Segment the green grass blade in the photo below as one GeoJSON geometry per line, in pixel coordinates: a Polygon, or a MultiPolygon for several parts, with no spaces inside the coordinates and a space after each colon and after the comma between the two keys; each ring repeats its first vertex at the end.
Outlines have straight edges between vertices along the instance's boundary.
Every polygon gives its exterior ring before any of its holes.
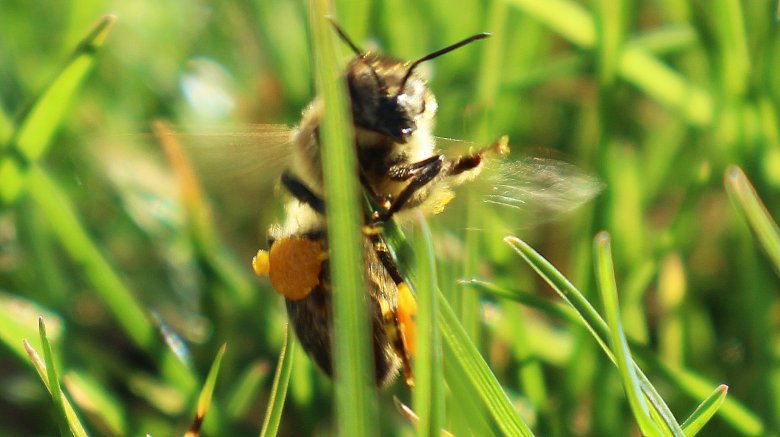
{"type": "Polygon", "coordinates": [[[445,348],[445,365],[449,366],[458,379],[468,383],[475,395],[482,401],[495,424],[505,435],[520,436],[533,436],[530,427],[522,420],[474,344],[470,340],[442,293],[437,292],[439,307],[439,324],[445,348]]]}
{"type": "MultiPolygon", "coordinates": [[[[627,43],[618,62],[618,72],[621,77],[664,105],[682,114],[688,122],[699,127],[709,126],[714,117],[714,103],[711,95],[701,88],[686,81],[684,77],[653,56],[645,48],[627,43]]],[[[549,0],[542,2],[531,0],[506,0],[530,15],[577,46],[590,50],[594,49],[597,41],[594,19],[582,5],[568,0],[549,0]]]]}
{"type": "Polygon", "coordinates": [[[105,387],[95,376],[88,372],[70,369],[63,377],[63,383],[74,403],[91,423],[96,423],[95,428],[106,429],[112,435],[120,436],[129,434],[128,423],[128,416],[124,405],[118,400],[117,395],[111,388],[105,387]]]}
{"type": "Polygon", "coordinates": [[[582,5],[568,0],[549,0],[542,2],[531,0],[506,0],[511,4],[521,9],[576,45],[587,48],[592,48],[597,43],[597,36],[593,19],[582,5]]]}
{"type": "Polygon", "coordinates": [[[67,417],[65,413],[62,400],[63,394],[61,388],[52,350],[46,334],[46,328],[42,317],[38,322],[40,339],[44,354],[44,358],[46,367],[48,384],[49,391],[55,406],[57,413],[57,417],[58,427],[61,435],[65,437],[69,434],[68,431],[67,417]]]}
{"type": "MultiPolygon", "coordinates": [[[[59,404],[62,407],[58,409],[64,417],[70,432],[77,437],[86,437],[87,434],[76,413],[69,401],[63,394],[56,379],[55,381],[56,388],[51,387],[48,366],[27,340],[23,340],[23,344],[32,363],[42,381],[51,395],[54,396],[55,390],[59,397],[59,404]]],[[[46,340],[45,331],[41,332],[41,339],[44,349],[48,346],[48,341],[46,340]]],[[[56,405],[58,401],[53,399],[56,405]]]]}
{"type": "MultiPolygon", "coordinates": [[[[585,328],[590,332],[603,351],[612,362],[617,363],[614,355],[607,343],[610,336],[609,329],[606,323],[578,289],[571,284],[560,272],[526,243],[515,237],[505,237],[506,242],[570,305],[576,310],[585,328]]],[[[642,384],[643,392],[654,409],[653,414],[663,417],[665,423],[676,423],[673,415],[648,379],[640,369],[636,366],[636,374],[642,384]]]]}
{"type": "Polygon", "coordinates": [[[683,423],[682,427],[686,437],[691,437],[696,435],[710,420],[717,412],[726,398],[728,391],[728,386],[724,385],[720,385],[714,390],[712,394],[705,399],[683,423]]]}
{"type": "Polygon", "coordinates": [[[53,181],[39,167],[30,170],[29,183],[31,194],[43,213],[49,218],[50,222],[65,248],[76,262],[82,265],[88,277],[95,285],[95,291],[99,293],[130,337],[140,346],[148,350],[154,345],[156,335],[154,326],[147,317],[133,295],[123,284],[89,237],[76,214],[75,209],[53,181]]]}
{"type": "Polygon", "coordinates": [[[746,218],[758,241],[761,245],[775,269],[780,275],[780,229],[769,213],[742,169],[736,166],[730,166],[725,173],[725,186],[733,201],[735,208],[746,218]]]}
{"type": "Polygon", "coordinates": [[[38,98],[19,123],[16,131],[11,139],[13,149],[11,154],[6,154],[0,161],[0,178],[3,182],[0,186],[0,202],[7,204],[13,202],[22,191],[24,183],[24,175],[27,166],[36,161],[44,154],[54,133],[67,113],[68,108],[80,85],[95,63],[96,54],[108,35],[116,18],[110,15],[101,18],[93,28],[79,44],[70,56],[66,64],[54,80],[38,98]]]}
{"type": "Polygon", "coordinates": [[[285,339],[279,357],[269,398],[265,416],[260,434],[261,437],[273,436],[277,435],[285,401],[288,387],[292,370],[296,344],[294,335],[290,333],[289,325],[285,327],[285,339]]]}
{"type": "MultiPolygon", "coordinates": [[[[506,240],[556,292],[576,310],[578,315],[576,320],[586,324],[586,328],[591,331],[593,335],[597,335],[596,341],[603,346],[604,351],[612,360],[612,353],[606,345],[600,338],[608,338],[606,325],[597,313],[591,318],[590,306],[579,291],[549,263],[524,242],[514,237],[508,237],[506,240]],[[585,307],[580,308],[578,302],[582,302],[585,307]],[[566,296],[574,296],[570,301],[566,296]]],[[[693,398],[698,399],[708,396],[714,383],[688,370],[669,366],[663,363],[654,355],[648,352],[639,350],[638,355],[642,361],[648,363],[652,368],[661,373],[679,389],[693,398]]],[[[719,411],[720,416],[737,429],[749,435],[761,435],[764,431],[765,425],[757,415],[732,397],[726,399],[719,411]]],[[[658,396],[654,399],[652,386],[646,387],[643,382],[643,387],[652,404],[660,408],[665,407],[658,396]]],[[[640,369],[638,376],[644,380],[644,376],[640,369]]],[[[641,345],[632,345],[635,349],[641,345]]],[[[552,315],[556,312],[547,312],[552,315]]],[[[671,418],[671,413],[666,416],[671,418]]],[[[566,320],[570,320],[567,315],[566,320]]]]}
{"type": "Polygon", "coordinates": [[[420,231],[416,243],[417,262],[415,288],[418,303],[417,328],[417,344],[414,364],[415,386],[413,393],[415,411],[418,415],[417,436],[439,436],[443,425],[444,403],[444,388],[442,359],[441,338],[436,321],[439,310],[436,299],[437,279],[433,245],[430,230],[423,217],[419,214],[416,221],[420,231]]]}
{"type": "Polygon", "coordinates": [[[266,362],[258,360],[250,365],[244,373],[236,379],[235,383],[232,385],[227,403],[226,412],[231,419],[237,420],[245,414],[253,406],[252,404],[262,389],[264,383],[270,372],[266,362]]]}
{"type": "MultiPolygon", "coordinates": [[[[654,369],[662,374],[679,389],[686,392],[692,397],[705,398],[710,394],[712,386],[717,384],[689,370],[665,365],[646,354],[641,354],[644,361],[651,362],[654,369]]],[[[731,396],[726,398],[718,411],[719,417],[730,423],[735,429],[745,435],[763,435],[767,427],[757,414],[731,396]]]]}
{"type": "Polygon", "coordinates": [[[750,60],[744,19],[743,8],[738,0],[718,0],[712,2],[713,16],[718,22],[716,37],[719,38],[720,46],[721,66],[720,71],[723,76],[721,83],[728,97],[739,98],[744,95],[749,83],[751,64],[750,60]]]}
{"type": "MultiPolygon", "coordinates": [[[[2,292],[0,296],[0,342],[4,343],[19,359],[25,361],[29,359],[28,354],[20,340],[27,338],[37,338],[36,319],[42,317],[49,321],[49,338],[60,338],[63,323],[61,318],[52,312],[16,294],[9,294],[2,292]]],[[[39,342],[35,339],[35,346],[40,346],[39,342]]]]}
{"type": "Polygon", "coordinates": [[[516,290],[511,290],[486,281],[476,279],[463,282],[481,292],[499,298],[508,299],[551,315],[573,323],[579,323],[580,319],[577,313],[571,307],[555,303],[526,291],[516,290]]]}
{"type": "Polygon", "coordinates": [[[350,117],[347,109],[346,88],[336,50],[337,36],[325,17],[331,13],[326,0],[312,0],[310,4],[310,21],[317,85],[325,110],[321,124],[322,160],[330,250],[330,265],[333,291],[334,335],[334,367],[336,398],[337,429],[340,434],[370,436],[377,431],[377,409],[370,346],[366,296],[362,265],[361,205],[359,196],[353,135],[350,129],[350,117]]]}
{"type": "Polygon", "coordinates": [[[610,239],[606,231],[597,235],[594,244],[596,267],[596,275],[609,329],[611,349],[614,355],[627,397],[635,418],[644,435],[655,436],[663,435],[651,416],[649,407],[642,393],[639,380],[636,374],[636,367],[633,361],[622,326],[612,259],[610,239]]]}
{"type": "Polygon", "coordinates": [[[677,24],[652,30],[643,33],[626,44],[639,47],[655,55],[664,55],[683,51],[692,47],[697,41],[697,36],[696,31],[692,26],[684,24],[677,24]]]}
{"type": "Polygon", "coordinates": [[[195,418],[189,430],[185,433],[185,437],[194,436],[199,436],[202,425],[206,414],[210,408],[214,389],[216,385],[217,378],[222,359],[226,350],[226,344],[222,344],[213,362],[198,398],[197,407],[195,418]]]}
{"type": "Polygon", "coordinates": [[[0,151],[4,150],[5,147],[8,140],[11,136],[13,131],[13,125],[10,119],[4,109],[4,106],[0,100],[0,151]]]}
{"type": "Polygon", "coordinates": [[[449,395],[447,407],[448,425],[455,435],[475,435],[489,437],[496,436],[495,428],[488,422],[485,405],[481,403],[481,399],[475,397],[471,384],[464,379],[461,370],[449,364],[454,359],[451,348],[444,348],[445,365],[444,370],[449,395]]]}
{"type": "Polygon", "coordinates": [[[595,47],[598,53],[598,65],[597,72],[600,85],[603,89],[613,86],[617,77],[619,62],[621,54],[625,31],[627,14],[627,2],[622,0],[600,0],[594,3],[595,19],[598,42],[595,47]]]}
{"type": "MultiPolygon", "coordinates": [[[[154,325],[131,291],[125,285],[93,242],[76,214],[74,207],[57,186],[40,168],[34,167],[29,170],[28,185],[32,197],[48,219],[57,237],[74,262],[83,269],[87,278],[93,285],[96,292],[128,336],[143,350],[155,357],[159,355],[158,347],[160,342],[154,325]]],[[[187,390],[194,389],[196,384],[194,376],[168,349],[161,360],[171,363],[169,375],[178,386],[187,390]]]]}
{"type": "Polygon", "coordinates": [[[505,241],[560,295],[563,300],[573,307],[579,316],[582,325],[588,329],[605,352],[614,361],[611,351],[606,342],[608,328],[598,313],[582,294],[555,268],[523,241],[515,237],[506,237],[505,241]]]}

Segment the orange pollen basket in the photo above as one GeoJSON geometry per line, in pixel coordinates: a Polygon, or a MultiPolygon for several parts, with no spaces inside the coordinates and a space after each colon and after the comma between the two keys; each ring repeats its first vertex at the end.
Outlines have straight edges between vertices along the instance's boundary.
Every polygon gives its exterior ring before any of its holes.
{"type": "Polygon", "coordinates": [[[416,353],[416,330],[415,319],[417,312],[417,306],[416,301],[409,288],[405,283],[398,284],[398,299],[397,316],[398,324],[404,348],[409,357],[413,357],[416,353]]]}
{"type": "Polygon", "coordinates": [[[252,261],[254,271],[259,276],[269,276],[273,288],[280,294],[291,300],[301,300],[307,297],[316,286],[320,284],[320,278],[323,262],[327,257],[319,242],[309,239],[297,237],[289,237],[275,241],[269,252],[260,250],[252,261]]]}

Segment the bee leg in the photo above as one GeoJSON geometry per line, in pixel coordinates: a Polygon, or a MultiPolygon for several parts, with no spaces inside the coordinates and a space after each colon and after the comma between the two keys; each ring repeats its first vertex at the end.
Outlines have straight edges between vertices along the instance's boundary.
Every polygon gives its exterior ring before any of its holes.
{"type": "Polygon", "coordinates": [[[385,242],[381,237],[381,232],[365,233],[371,241],[373,245],[375,253],[394,282],[398,284],[405,282],[404,278],[394,260],[385,242]]]}
{"type": "Polygon", "coordinates": [[[416,301],[411,291],[406,283],[403,282],[397,285],[398,291],[398,305],[395,315],[395,323],[397,332],[399,332],[395,342],[396,348],[400,347],[406,385],[413,388],[414,380],[413,371],[410,360],[414,355],[416,351],[416,329],[415,320],[417,312],[417,306],[416,301]]]}
{"type": "Polygon", "coordinates": [[[485,154],[492,152],[500,156],[505,155],[509,153],[508,136],[501,136],[491,145],[483,148],[475,153],[459,157],[453,160],[447,160],[445,163],[445,172],[447,176],[455,176],[467,171],[477,168],[483,161],[485,154]]]}
{"type": "Polygon", "coordinates": [[[441,161],[445,160],[444,155],[435,155],[420,161],[402,165],[394,165],[389,168],[387,174],[392,180],[399,181],[404,181],[416,176],[420,173],[424,173],[430,171],[431,167],[435,167],[441,165],[441,161]]]}
{"type": "Polygon", "coordinates": [[[448,165],[447,176],[454,176],[476,168],[482,163],[483,157],[483,153],[477,153],[472,155],[460,156],[456,160],[448,161],[448,165]]]}
{"type": "Polygon", "coordinates": [[[398,290],[398,298],[397,307],[393,314],[393,323],[397,334],[393,342],[393,346],[398,352],[402,360],[405,381],[408,387],[414,387],[414,380],[411,359],[415,352],[416,344],[416,331],[414,319],[417,312],[416,301],[409,287],[406,283],[387,246],[379,233],[366,234],[371,239],[375,252],[385,269],[394,281],[398,290]]]}
{"type": "Polygon", "coordinates": [[[398,181],[410,180],[409,184],[404,188],[385,210],[374,217],[378,221],[385,221],[404,207],[411,197],[420,189],[439,176],[456,176],[479,167],[482,163],[486,154],[491,152],[500,155],[506,155],[509,151],[507,136],[502,136],[494,142],[491,146],[485,147],[472,154],[461,156],[455,159],[448,159],[441,155],[436,155],[420,161],[408,164],[392,166],[388,169],[388,176],[392,179],[398,181]]]}
{"type": "Polygon", "coordinates": [[[388,173],[393,180],[409,180],[408,185],[397,195],[388,208],[384,211],[377,214],[375,218],[379,223],[388,220],[392,215],[401,210],[413,195],[419,190],[441,174],[446,159],[441,155],[436,155],[428,159],[407,165],[391,167],[388,173]]]}
{"type": "Polygon", "coordinates": [[[325,214],[325,209],[324,202],[322,198],[310,190],[303,182],[288,171],[285,171],[280,178],[283,185],[292,196],[301,202],[307,204],[319,214],[325,214]]]}

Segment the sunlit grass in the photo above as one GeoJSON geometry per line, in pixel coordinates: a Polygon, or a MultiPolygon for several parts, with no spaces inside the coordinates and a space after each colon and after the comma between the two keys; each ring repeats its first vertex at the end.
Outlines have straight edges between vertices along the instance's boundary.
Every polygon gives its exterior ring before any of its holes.
{"type": "MultiPolygon", "coordinates": [[[[416,430],[391,402],[394,395],[418,411],[421,435],[435,435],[439,427],[458,435],[677,435],[767,435],[780,430],[780,331],[777,327],[780,199],[779,57],[775,1],[662,2],[651,6],[622,0],[452,2],[335,2],[330,12],[359,44],[409,60],[480,31],[493,32],[492,38],[428,63],[423,69],[439,102],[436,134],[484,143],[507,133],[515,156],[538,152],[577,164],[606,184],[603,193],[588,206],[549,225],[529,229],[521,223],[504,223],[468,191],[461,191],[442,215],[429,217],[424,239],[413,224],[404,239],[386,229],[419,296],[424,348],[414,397],[400,381],[384,392],[365,384],[332,384],[285,335],[285,311],[280,297],[252,275],[249,259],[265,243],[266,228],[281,216],[280,199],[259,196],[229,174],[214,188],[199,178],[178,145],[135,134],[151,131],[155,119],[188,126],[246,123],[296,123],[304,106],[333,82],[348,54],[323,18],[326,3],[257,2],[204,5],[90,0],[25,7],[10,5],[0,17],[0,196],[4,206],[0,218],[0,360],[3,364],[0,435],[184,435],[202,394],[208,394],[204,435],[248,435],[264,434],[302,435],[359,429],[383,435],[409,435],[416,430]],[[180,78],[205,62],[222,72],[200,79],[230,95],[234,110],[204,119],[180,78]],[[137,184],[118,183],[117,168],[128,172],[137,184]],[[219,379],[206,378],[218,355],[219,379]],[[507,247],[498,229],[515,229],[507,247]],[[52,21],[52,10],[69,17],[67,22],[52,21]]],[[[367,360],[361,324],[359,265],[347,239],[333,238],[334,285],[350,290],[337,309],[337,367],[346,380],[359,381],[367,360]]],[[[343,227],[328,232],[360,238],[358,196],[333,179],[330,212],[343,227]]],[[[340,128],[323,127],[323,141],[344,159],[350,147],[342,106],[340,128]]],[[[350,176],[350,160],[325,160],[331,177],[350,176]]],[[[325,99],[344,98],[343,90],[325,90],[325,99]]]]}

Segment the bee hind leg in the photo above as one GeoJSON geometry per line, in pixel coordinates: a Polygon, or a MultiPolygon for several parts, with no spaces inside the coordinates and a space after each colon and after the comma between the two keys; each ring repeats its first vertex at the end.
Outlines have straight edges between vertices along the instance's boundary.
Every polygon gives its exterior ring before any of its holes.
{"type": "Polygon", "coordinates": [[[395,336],[392,342],[395,349],[400,357],[402,362],[405,382],[410,387],[414,387],[414,381],[411,360],[415,353],[416,345],[416,334],[415,319],[417,311],[416,301],[411,291],[380,234],[366,234],[372,241],[374,251],[385,269],[398,289],[397,306],[393,312],[391,322],[394,327],[395,336]]]}

